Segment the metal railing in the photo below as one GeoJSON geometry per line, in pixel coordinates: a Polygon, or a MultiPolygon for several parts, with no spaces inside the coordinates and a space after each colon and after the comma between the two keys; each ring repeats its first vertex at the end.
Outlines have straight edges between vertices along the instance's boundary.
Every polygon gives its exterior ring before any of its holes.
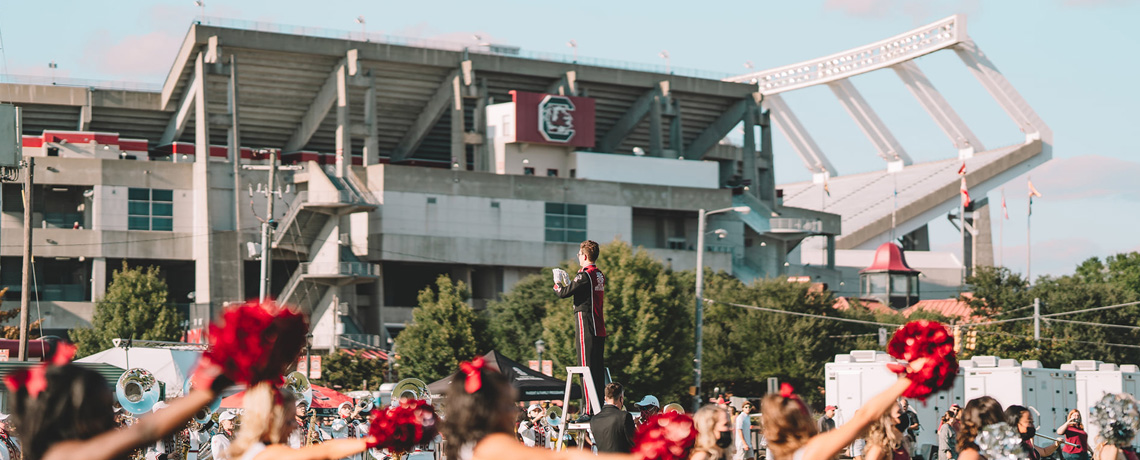
{"type": "Polygon", "coordinates": [[[365,347],[374,349],[384,351],[381,345],[381,336],[376,334],[341,334],[337,336],[338,340],[338,348],[356,348],[365,347]]]}
{"type": "Polygon", "coordinates": [[[337,276],[368,277],[379,277],[379,269],[374,265],[369,263],[359,262],[306,262],[301,263],[297,271],[304,276],[337,276]]]}
{"type": "Polygon", "coordinates": [[[97,80],[43,76],[11,74],[2,74],[0,78],[0,83],[21,84],[48,86],[81,87],[110,90],[122,90],[152,92],[159,92],[163,89],[161,83],[97,80]]]}
{"type": "Polygon", "coordinates": [[[681,67],[616,60],[527,50],[504,44],[468,43],[431,39],[406,37],[380,33],[351,31],[317,27],[310,27],[213,17],[200,17],[196,22],[203,25],[296,35],[348,40],[452,51],[464,51],[475,54],[509,56],[537,60],[647,72],[720,80],[730,77],[731,73],[681,67]]]}

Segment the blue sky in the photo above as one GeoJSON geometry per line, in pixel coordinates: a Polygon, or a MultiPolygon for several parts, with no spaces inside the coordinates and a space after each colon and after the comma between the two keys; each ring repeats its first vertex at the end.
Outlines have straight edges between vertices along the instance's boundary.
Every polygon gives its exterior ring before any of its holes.
{"type": "MultiPolygon", "coordinates": [[[[1131,32],[1140,13],[1139,0],[830,0],[710,2],[585,0],[576,2],[492,1],[381,2],[377,1],[206,0],[206,16],[355,31],[361,30],[354,18],[364,16],[367,32],[461,42],[490,41],[538,52],[573,53],[566,43],[574,39],[581,56],[664,65],[658,53],[667,49],[671,66],[744,74],[747,60],[758,70],[794,63],[881,39],[954,13],[967,14],[969,34],[1055,133],[1054,160],[1033,172],[1034,183],[1045,196],[1034,203],[1033,273],[1064,274],[1084,258],[1140,249],[1135,229],[1140,223],[1140,162],[1132,133],[1138,120],[1140,60],[1130,57],[1140,46],[1140,36],[1131,32]]],[[[119,0],[101,2],[48,0],[0,0],[0,32],[4,41],[0,73],[51,76],[48,61],[58,63],[57,77],[161,83],[189,25],[201,11],[191,1],[119,0]]],[[[785,97],[842,174],[867,171],[885,166],[827,88],[811,88],[785,97]]],[[[953,157],[949,142],[891,72],[878,72],[852,79],[910,154],[918,161],[953,157]]],[[[1022,135],[951,52],[941,52],[919,60],[919,65],[985,144],[992,147],[1018,142],[1022,135]]],[[[1025,271],[1025,183],[1020,178],[1006,186],[1011,219],[1005,222],[1003,260],[1014,271],[1025,271]]],[[[778,182],[804,181],[809,175],[781,135],[775,135],[778,182]]],[[[942,219],[930,225],[937,249],[955,249],[953,229],[942,219]]]]}

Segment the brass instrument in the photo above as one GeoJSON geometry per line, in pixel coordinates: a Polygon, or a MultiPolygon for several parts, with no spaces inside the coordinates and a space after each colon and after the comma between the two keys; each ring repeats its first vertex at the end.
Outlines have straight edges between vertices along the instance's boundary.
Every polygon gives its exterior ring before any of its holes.
{"type": "Polygon", "coordinates": [[[320,444],[322,441],[318,425],[319,425],[315,411],[311,410],[312,414],[309,419],[307,431],[305,437],[305,446],[309,445],[320,444]]]}
{"type": "Polygon", "coordinates": [[[683,414],[685,413],[684,407],[677,403],[670,403],[663,408],[662,412],[677,412],[683,414]]]}
{"type": "Polygon", "coordinates": [[[312,408],[313,391],[309,380],[303,372],[295,371],[286,376],[286,382],[283,389],[291,392],[295,396],[297,400],[306,402],[306,407],[312,408]]]}
{"type": "Polygon", "coordinates": [[[398,405],[402,399],[419,399],[431,404],[431,395],[427,384],[422,380],[414,378],[407,378],[396,383],[391,392],[391,401],[390,405],[394,407],[398,405]]]}
{"type": "Polygon", "coordinates": [[[117,400],[126,411],[137,416],[150,412],[159,399],[160,391],[158,382],[152,373],[142,368],[131,368],[124,372],[117,381],[115,392],[117,400]]]}

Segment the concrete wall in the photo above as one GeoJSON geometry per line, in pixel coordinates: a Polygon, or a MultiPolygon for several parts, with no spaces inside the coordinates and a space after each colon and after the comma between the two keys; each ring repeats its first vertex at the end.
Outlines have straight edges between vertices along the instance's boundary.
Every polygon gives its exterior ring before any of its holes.
{"type": "Polygon", "coordinates": [[[571,167],[576,169],[576,177],[582,179],[653,185],[661,185],[713,189],[719,188],[719,163],[711,161],[689,161],[672,159],[584,152],[574,152],[571,156],[571,167]]]}

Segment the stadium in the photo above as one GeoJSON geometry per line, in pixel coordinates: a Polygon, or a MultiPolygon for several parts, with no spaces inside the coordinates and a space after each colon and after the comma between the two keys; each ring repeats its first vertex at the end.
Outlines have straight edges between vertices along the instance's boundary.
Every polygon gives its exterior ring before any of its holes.
{"type": "MultiPolygon", "coordinates": [[[[702,265],[744,279],[783,277],[826,284],[840,296],[874,296],[882,286],[861,286],[858,270],[870,266],[876,247],[897,240],[927,285],[957,288],[972,266],[992,264],[988,202],[983,199],[961,206],[961,187],[978,197],[1051,158],[1052,133],[966,33],[966,17],[954,16],[848,51],[770,70],[729,77],[526,53],[508,45],[462,46],[206,19],[192,25],[175,57],[169,73],[160,89],[88,82],[7,80],[0,84],[0,101],[19,107],[22,156],[35,158],[32,226],[45,333],[87,325],[112,273],[123,264],[159,266],[168,276],[173,301],[183,304],[192,328],[202,328],[224,305],[259,296],[265,259],[269,295],[311,312],[314,348],[382,348],[410,319],[417,292],[445,274],[470,286],[473,306],[479,309],[529,275],[574,258],[580,240],[627,241],[679,270],[702,265]],[[880,171],[840,176],[781,95],[815,85],[827,85],[883,158],[880,171]],[[919,69],[918,58],[935,52],[953,52],[1023,131],[1023,144],[985,147],[919,69]],[[941,161],[914,163],[848,78],[875,71],[894,72],[949,138],[941,161]],[[811,182],[776,185],[771,136],[779,130],[814,176],[811,182]],[[962,254],[932,252],[926,224],[949,215],[964,223],[962,254]]],[[[5,285],[17,286],[23,208],[18,184],[4,184],[0,266],[5,285]]]]}

